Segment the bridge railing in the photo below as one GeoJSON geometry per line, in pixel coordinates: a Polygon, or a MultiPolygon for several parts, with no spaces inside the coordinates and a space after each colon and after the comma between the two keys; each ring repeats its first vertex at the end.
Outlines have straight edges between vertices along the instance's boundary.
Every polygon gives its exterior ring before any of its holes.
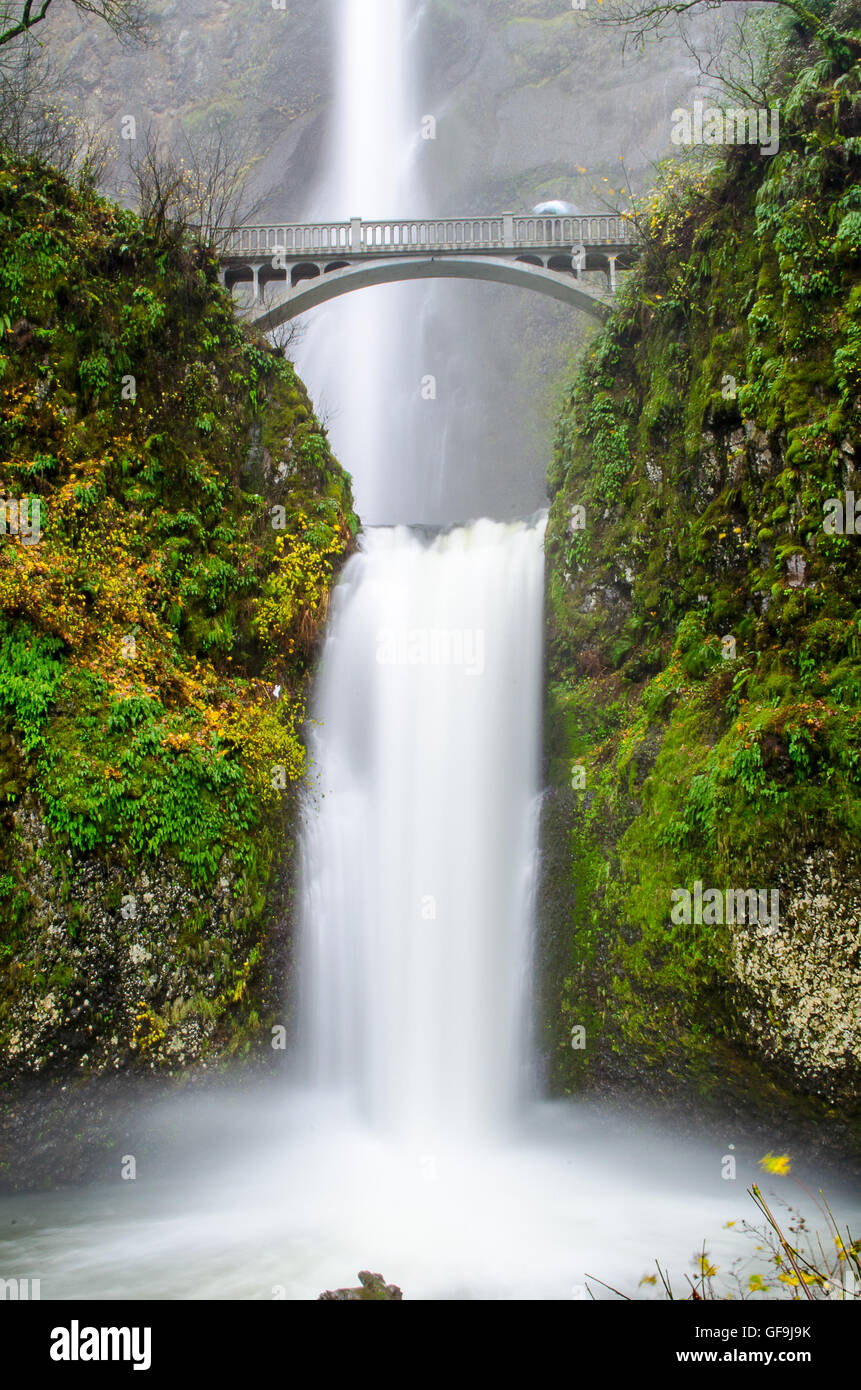
{"type": "Polygon", "coordinates": [[[403,254],[463,250],[481,251],[577,245],[628,244],[637,241],[631,221],[613,213],[563,217],[506,215],[499,216],[428,219],[335,222],[240,227],[223,235],[221,256],[272,255],[281,248],[289,258],[368,254],[386,252],[403,254]]]}
{"type": "Polygon", "coordinates": [[[428,219],[392,222],[362,222],[362,250],[367,252],[382,249],[404,252],[419,252],[446,249],[504,247],[504,219],[500,217],[428,219]]]}
{"type": "Polygon", "coordinates": [[[546,246],[582,243],[588,245],[632,243],[636,240],[634,228],[630,220],[614,214],[597,214],[593,215],[565,217],[517,216],[513,217],[514,241],[517,246],[546,246]]]}
{"type": "Polygon", "coordinates": [[[332,223],[320,224],[289,224],[239,227],[225,234],[221,243],[221,256],[233,257],[253,254],[272,255],[281,248],[291,257],[308,253],[312,256],[351,251],[351,223],[332,223]]]}

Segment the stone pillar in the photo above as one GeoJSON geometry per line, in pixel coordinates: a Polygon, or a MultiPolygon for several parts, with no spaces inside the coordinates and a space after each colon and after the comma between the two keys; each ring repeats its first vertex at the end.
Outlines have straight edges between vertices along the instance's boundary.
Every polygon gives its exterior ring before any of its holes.
{"type": "Polygon", "coordinates": [[[354,253],[362,252],[362,219],[359,217],[351,217],[350,249],[354,253]]]}
{"type": "Polygon", "coordinates": [[[611,293],[615,293],[616,289],[616,254],[607,256],[608,264],[608,269],[609,285],[611,293]]]}
{"type": "Polygon", "coordinates": [[[503,214],[503,241],[506,246],[513,246],[514,242],[514,213],[507,212],[503,214]]]}
{"type": "Polygon", "coordinates": [[[252,305],[257,305],[260,301],[260,295],[259,274],[264,263],[252,263],[250,266],[253,278],[253,282],[252,305]]]}

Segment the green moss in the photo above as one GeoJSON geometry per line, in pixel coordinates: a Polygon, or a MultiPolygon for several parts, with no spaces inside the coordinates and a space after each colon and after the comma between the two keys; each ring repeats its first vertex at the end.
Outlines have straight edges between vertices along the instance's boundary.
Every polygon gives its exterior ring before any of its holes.
{"type": "MultiPolygon", "coordinates": [[[[35,161],[22,163],[0,152],[0,369],[5,394],[0,426],[0,488],[4,497],[40,499],[42,535],[30,546],[9,535],[0,547],[0,881],[9,887],[0,897],[0,1024],[5,1030],[26,982],[41,978],[32,958],[43,906],[28,889],[27,866],[38,851],[76,943],[86,945],[93,926],[80,909],[77,886],[82,858],[98,861],[107,892],[101,909],[119,913],[124,896],[109,871],[123,864],[131,875],[156,864],[203,906],[189,913],[189,930],[197,941],[211,932],[216,875],[229,873],[235,896],[230,912],[231,936],[217,958],[219,1047],[260,1027],[261,953],[277,860],[285,845],[285,819],[306,761],[298,730],[328,592],[357,532],[351,490],[292,365],[237,319],[212,256],[168,238],[159,242],[129,213],[35,161]],[[263,624],[286,564],[291,566],[293,603],[279,610],[280,642],[266,641],[263,624]],[[48,835],[43,845],[24,844],[16,827],[24,801],[48,835]]],[[[154,1058],[172,1025],[169,1006],[160,1002],[141,1022],[154,1058]]],[[[41,985],[64,990],[69,981],[57,971],[41,985]]]]}
{"type": "MultiPolygon", "coordinates": [[[[838,237],[859,171],[852,112],[861,95],[853,68],[836,109],[811,103],[801,127],[782,122],[780,158],[759,162],[738,151],[706,173],[668,173],[665,194],[652,205],[652,235],[607,327],[592,344],[566,399],[549,476],[553,499],[547,536],[550,778],[570,813],[545,827],[552,869],[543,900],[554,978],[545,980],[544,1013],[560,1088],[656,1072],[674,1083],[709,1090],[718,1085],[717,1061],[744,1085],[771,1086],[748,1046],[724,928],[674,926],[670,918],[672,890],[699,881],[721,888],[777,879],[818,847],[851,864],[861,826],[861,670],[857,605],[861,568],[856,538],[823,532],[823,502],[858,484],[855,463],[861,443],[861,378],[855,369],[861,312],[858,258],[845,253],[853,223],[838,237]],[[565,1039],[575,1013],[599,1022],[593,1042],[578,1056],[565,1039]],[[589,528],[574,547],[566,525],[573,504],[585,505],[589,528]],[[586,791],[571,794],[567,784],[574,761],[586,767],[586,791]]],[[[796,1090],[816,1081],[795,1077],[796,1090]]]]}

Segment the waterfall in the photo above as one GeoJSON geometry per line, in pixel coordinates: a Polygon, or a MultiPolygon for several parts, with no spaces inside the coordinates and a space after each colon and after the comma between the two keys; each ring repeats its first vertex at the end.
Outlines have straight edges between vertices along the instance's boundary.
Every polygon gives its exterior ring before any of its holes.
{"type": "MultiPolygon", "coordinates": [[[[342,1089],[359,1103],[366,1118],[382,1131],[417,1136],[490,1132],[512,1114],[527,1059],[530,922],[538,793],[544,526],[483,521],[431,537],[403,526],[367,531],[336,592],[319,680],[310,748],[315,783],[304,814],[300,939],[300,1047],[307,1075],[315,1085],[342,1089]]],[[[328,371],[319,388],[341,402],[335,441],[356,482],[358,508],[365,520],[407,511],[411,521],[427,521],[428,496],[440,481],[417,478],[404,421],[417,384],[409,353],[420,314],[402,312],[426,287],[397,287],[356,295],[336,309],[340,321],[315,324],[306,369],[328,371]],[[334,332],[339,360],[322,362],[321,343],[331,353],[334,332]]],[[[319,197],[366,216],[418,206],[409,74],[410,29],[418,13],[403,0],[343,0],[330,168],[319,197]]]]}
{"type": "Polygon", "coordinates": [[[541,641],[543,606],[543,527],[484,522],[428,540],[403,528],[368,533],[338,588],[323,658],[312,743],[316,790],[306,810],[302,911],[302,1044],[313,1081],[353,1090],[371,1121],[386,1128],[418,1134],[488,1130],[512,1113],[526,1056],[528,973],[539,757],[541,641]]]}
{"type": "MultiPolygon", "coordinates": [[[[427,519],[416,508],[422,484],[416,477],[408,423],[419,396],[421,379],[417,326],[421,315],[422,286],[394,285],[354,292],[314,312],[296,360],[312,395],[329,415],[334,448],[353,475],[357,509],[366,525],[427,519]]],[[[336,89],[325,169],[305,214],[311,219],[382,218],[421,214],[423,201],[415,170],[419,120],[411,77],[415,29],[422,10],[411,0],[337,0],[335,28],[337,39],[336,89]]]]}

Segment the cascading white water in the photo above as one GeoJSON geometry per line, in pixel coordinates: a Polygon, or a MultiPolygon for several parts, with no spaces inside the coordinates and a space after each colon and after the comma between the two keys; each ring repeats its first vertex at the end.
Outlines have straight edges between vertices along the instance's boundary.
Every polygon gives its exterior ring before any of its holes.
{"type": "MultiPolygon", "coordinates": [[[[415,287],[393,285],[343,296],[312,315],[297,361],[314,399],[332,409],[331,431],[335,448],[353,475],[357,508],[365,524],[420,520],[414,509],[418,486],[405,457],[409,396],[418,392],[420,377],[412,361],[417,300],[415,287]]],[[[326,168],[305,214],[311,218],[382,218],[421,214],[422,201],[415,174],[417,123],[410,70],[411,38],[420,8],[411,0],[338,0],[336,24],[337,50],[335,99],[326,168]]]]}
{"type": "Polygon", "coordinates": [[[426,541],[404,529],[369,532],[338,589],[323,660],[311,753],[316,767],[316,795],[307,809],[303,869],[303,1039],[314,1081],[353,1090],[375,1123],[412,1133],[485,1129],[511,1112],[525,1055],[531,892],[535,855],[543,586],[542,527],[484,522],[426,541]]]}
{"type": "MultiPolygon", "coordinates": [[[[420,1134],[485,1129],[511,1111],[525,1054],[530,892],[536,833],[544,528],[483,523],[428,540],[404,528],[368,531],[337,592],[323,659],[311,746],[317,795],[306,808],[303,851],[301,1045],[312,1080],[353,1093],[373,1123],[387,1130],[420,1134]]],[[[403,313],[417,291],[401,286],[350,297],[314,323],[302,366],[322,395],[339,403],[332,434],[355,481],[358,507],[366,521],[407,514],[412,521],[427,521],[425,484],[412,472],[404,421],[419,378],[407,365],[414,318],[403,313]]],[[[338,78],[329,169],[317,195],[317,207],[375,216],[421,205],[411,155],[415,142],[409,32],[419,10],[408,0],[344,0],[340,7],[338,78]]]]}

